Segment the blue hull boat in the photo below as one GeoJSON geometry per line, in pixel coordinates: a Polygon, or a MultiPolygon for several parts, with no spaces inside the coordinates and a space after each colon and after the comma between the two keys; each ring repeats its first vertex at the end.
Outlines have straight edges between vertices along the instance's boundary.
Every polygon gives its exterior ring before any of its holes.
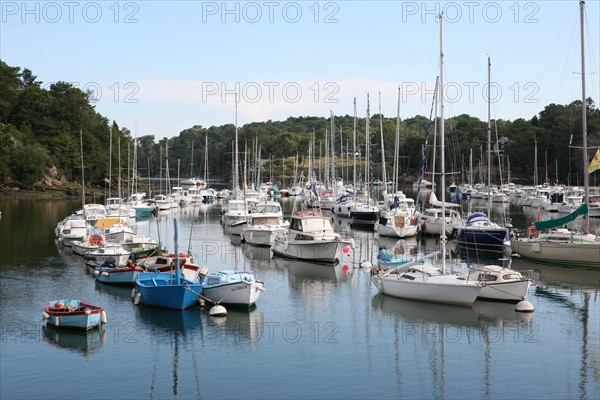
{"type": "Polygon", "coordinates": [[[142,304],[157,307],[182,310],[193,306],[198,303],[199,295],[202,290],[202,283],[195,283],[179,276],[179,283],[177,283],[177,277],[173,274],[166,272],[148,272],[146,273],[138,273],[135,284],[135,293],[134,300],[142,304]]]}
{"type": "Polygon", "coordinates": [[[490,221],[489,217],[483,213],[478,212],[470,215],[464,225],[458,226],[454,228],[452,234],[457,240],[460,246],[471,248],[484,248],[501,250],[504,244],[508,242],[510,238],[508,229],[490,221]]]}
{"type": "Polygon", "coordinates": [[[204,282],[204,276],[197,276],[193,281],[186,279],[181,276],[179,257],[177,235],[178,237],[177,220],[178,219],[174,218],[175,254],[176,254],[175,273],[165,272],[153,272],[139,273],[136,278],[135,283],[135,288],[133,294],[135,304],[142,304],[157,307],[181,310],[185,309],[197,304],[204,282]]]}

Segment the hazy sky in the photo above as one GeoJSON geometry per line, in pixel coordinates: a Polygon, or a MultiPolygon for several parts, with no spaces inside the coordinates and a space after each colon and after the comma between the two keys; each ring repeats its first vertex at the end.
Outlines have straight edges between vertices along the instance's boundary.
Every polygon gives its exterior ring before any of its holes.
{"type": "MultiPolygon", "coordinates": [[[[487,56],[492,58],[492,118],[530,118],[550,103],[565,103],[581,98],[579,1],[466,1],[462,2],[380,1],[258,1],[254,2],[218,1],[1,1],[0,58],[9,65],[31,69],[45,85],[61,80],[95,92],[97,111],[139,135],[173,136],[194,125],[211,126],[235,122],[235,92],[239,92],[238,125],[256,121],[283,120],[290,116],[353,114],[353,97],[357,98],[358,116],[366,115],[366,92],[370,93],[372,114],[378,113],[380,91],[384,116],[396,116],[398,87],[402,88],[401,118],[429,114],[434,83],[439,71],[439,24],[435,14],[445,11],[444,29],[446,117],[465,113],[487,120],[487,56]]],[[[600,1],[586,1],[586,43],[587,95],[599,103],[600,1]]]]}

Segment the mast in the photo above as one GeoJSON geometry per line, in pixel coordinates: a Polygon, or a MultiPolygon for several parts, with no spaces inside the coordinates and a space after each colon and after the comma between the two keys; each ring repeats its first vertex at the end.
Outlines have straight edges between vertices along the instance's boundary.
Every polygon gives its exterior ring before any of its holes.
{"type": "Polygon", "coordinates": [[[400,103],[401,89],[398,85],[398,96],[397,109],[396,128],[395,147],[394,156],[394,160],[393,183],[394,181],[393,191],[395,194],[398,190],[399,170],[399,150],[400,128],[400,103]]]}
{"type": "Polygon", "coordinates": [[[441,174],[442,224],[441,240],[442,258],[442,267],[443,273],[445,273],[446,245],[446,231],[445,208],[445,150],[444,125],[445,127],[444,118],[444,96],[443,87],[444,77],[443,73],[444,67],[443,36],[443,13],[441,13],[439,17],[440,23],[440,80],[439,78],[440,90],[439,102],[440,108],[440,134],[441,174]]]}
{"type": "Polygon", "coordinates": [[[208,133],[206,133],[205,138],[205,156],[204,175],[204,180],[205,180],[207,187],[208,185],[208,141],[208,133]]]}
{"type": "MultiPolygon", "coordinates": [[[[584,194],[585,204],[589,206],[589,176],[588,167],[589,163],[587,151],[587,117],[586,100],[585,77],[585,62],[584,39],[584,16],[585,0],[580,0],[580,21],[581,51],[582,97],[582,125],[583,147],[583,156],[584,194]]],[[[584,225],[583,229],[585,234],[589,233],[589,214],[584,214],[584,225]]]]}
{"type": "MultiPolygon", "coordinates": [[[[118,144],[118,194],[119,200],[118,204],[121,204],[122,195],[121,190],[121,162],[120,143],[121,135],[119,135],[118,144]]],[[[118,214],[120,217],[121,210],[119,206],[118,214]]]]}
{"type": "Polygon", "coordinates": [[[488,190],[487,188],[488,206],[488,216],[491,217],[491,202],[492,198],[491,185],[491,96],[491,60],[488,55],[488,82],[487,95],[488,99],[487,109],[488,113],[487,128],[487,156],[488,165],[487,182],[488,190]]]}
{"type": "Polygon", "coordinates": [[[387,178],[386,169],[384,144],[383,123],[381,107],[381,94],[379,91],[379,105],[380,125],[381,147],[382,166],[383,184],[384,184],[383,195],[385,196],[387,192],[387,178]]]}
{"type": "Polygon", "coordinates": [[[367,93],[367,106],[365,128],[365,187],[368,195],[367,198],[367,205],[370,206],[371,189],[370,188],[371,183],[370,155],[371,157],[370,150],[370,106],[369,93],[367,93]]]}
{"type": "Polygon", "coordinates": [[[330,111],[331,141],[331,169],[330,173],[331,187],[333,188],[336,178],[336,167],[335,144],[335,130],[334,115],[332,111],[330,111]]]}
{"type": "Polygon", "coordinates": [[[112,179],[112,132],[112,125],[109,129],[110,134],[109,139],[109,178],[108,176],[109,182],[108,197],[110,198],[111,197],[112,179]]]}
{"type": "Polygon", "coordinates": [[[235,146],[234,151],[235,155],[234,172],[234,191],[237,191],[239,188],[239,161],[238,148],[239,150],[238,143],[238,101],[237,94],[236,92],[235,101],[235,146]]]}
{"type": "Polygon", "coordinates": [[[356,144],[357,122],[357,113],[356,98],[355,96],[353,103],[354,109],[353,132],[353,197],[355,200],[357,184],[356,179],[356,144]]]}
{"type": "Polygon", "coordinates": [[[80,129],[80,147],[81,159],[81,163],[82,191],[82,209],[85,213],[84,205],[85,207],[85,185],[84,172],[83,151],[82,129],[80,129]]]}

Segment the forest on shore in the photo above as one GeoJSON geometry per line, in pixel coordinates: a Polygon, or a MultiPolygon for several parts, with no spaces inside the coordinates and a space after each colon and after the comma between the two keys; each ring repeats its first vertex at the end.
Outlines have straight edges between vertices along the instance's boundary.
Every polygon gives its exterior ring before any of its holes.
{"type": "MultiPolygon", "coordinates": [[[[156,141],[157,132],[147,132],[134,139],[131,131],[97,112],[90,100],[91,95],[65,82],[55,82],[46,89],[30,69],[8,65],[0,59],[0,188],[5,191],[15,187],[24,189],[47,186],[63,186],[81,181],[81,145],[83,149],[86,183],[94,188],[106,185],[109,172],[109,161],[112,156],[112,179],[116,178],[120,161],[122,180],[132,175],[133,146],[137,143],[137,171],[140,177],[164,177],[165,148],[168,144],[170,177],[204,176],[205,139],[208,144],[208,177],[228,183],[232,176],[232,151],[236,128],[233,124],[205,127],[199,124],[184,130],[177,136],[156,141]],[[112,155],[108,151],[112,132],[112,155]]],[[[502,138],[501,151],[492,154],[493,176],[499,177],[499,156],[505,180],[508,160],[513,183],[534,184],[534,156],[537,143],[539,183],[545,180],[546,172],[550,181],[573,185],[582,184],[583,157],[580,148],[582,141],[581,125],[582,101],[576,100],[568,104],[548,104],[530,119],[492,120],[492,147],[502,138]]],[[[337,176],[347,177],[352,165],[354,117],[350,115],[334,116],[333,125],[329,118],[305,116],[290,117],[283,121],[252,122],[238,127],[240,153],[248,144],[248,165],[260,164],[263,180],[272,179],[277,182],[292,178],[297,158],[305,177],[310,144],[314,133],[315,157],[325,157],[325,134],[333,126],[336,132],[337,176]],[[254,163],[257,158],[254,142],[259,144],[261,163],[254,163]]],[[[458,183],[467,179],[471,151],[474,165],[486,165],[487,122],[464,114],[446,119],[446,171],[458,171],[461,175],[451,178],[458,183]]],[[[426,135],[432,123],[427,116],[400,119],[398,162],[401,179],[412,182],[419,174],[426,135]]],[[[380,115],[373,114],[370,120],[371,157],[374,179],[382,179],[380,115]]],[[[391,178],[397,123],[396,116],[382,116],[387,175],[391,178]]],[[[589,148],[600,145],[600,111],[589,97],[586,101],[589,148]]],[[[365,117],[357,119],[357,138],[360,154],[365,154],[365,117]]],[[[433,144],[432,134],[428,142],[430,155],[433,144]]],[[[480,181],[480,173],[475,171],[475,181],[480,181]]],[[[590,149],[588,153],[591,160],[595,150],[590,149]]]]}

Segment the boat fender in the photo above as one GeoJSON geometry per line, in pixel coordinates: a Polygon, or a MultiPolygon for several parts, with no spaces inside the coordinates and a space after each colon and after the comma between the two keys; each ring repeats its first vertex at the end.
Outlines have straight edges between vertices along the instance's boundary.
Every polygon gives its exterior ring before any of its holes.
{"type": "Polygon", "coordinates": [[[107,322],[107,316],[105,311],[103,310],[101,313],[101,323],[106,324],[107,322]]]}
{"type": "Polygon", "coordinates": [[[140,303],[141,297],[141,293],[140,293],[136,294],[136,295],[134,299],[134,303],[135,305],[139,305],[140,303]]]}
{"type": "Polygon", "coordinates": [[[353,249],[355,249],[355,242],[353,238],[352,238],[349,240],[350,246],[353,249]]]}
{"type": "Polygon", "coordinates": [[[54,325],[58,327],[59,325],[60,327],[60,318],[57,316],[55,316],[54,319],[54,325]]]}
{"type": "Polygon", "coordinates": [[[96,276],[100,274],[100,271],[96,270],[94,271],[94,275],[96,275],[96,276]]]}
{"type": "Polygon", "coordinates": [[[106,272],[102,272],[102,275],[106,277],[110,276],[109,275],[109,273],[105,271],[106,272]]]}
{"type": "Polygon", "coordinates": [[[44,311],[42,314],[43,321],[44,320],[51,318],[49,317],[51,316],[44,311]]]}
{"type": "Polygon", "coordinates": [[[91,314],[91,310],[88,308],[87,307],[84,311],[84,312],[86,315],[90,315],[91,314]]]}
{"type": "Polygon", "coordinates": [[[136,288],[134,287],[131,292],[131,296],[133,300],[134,299],[137,293],[136,288]]]}

